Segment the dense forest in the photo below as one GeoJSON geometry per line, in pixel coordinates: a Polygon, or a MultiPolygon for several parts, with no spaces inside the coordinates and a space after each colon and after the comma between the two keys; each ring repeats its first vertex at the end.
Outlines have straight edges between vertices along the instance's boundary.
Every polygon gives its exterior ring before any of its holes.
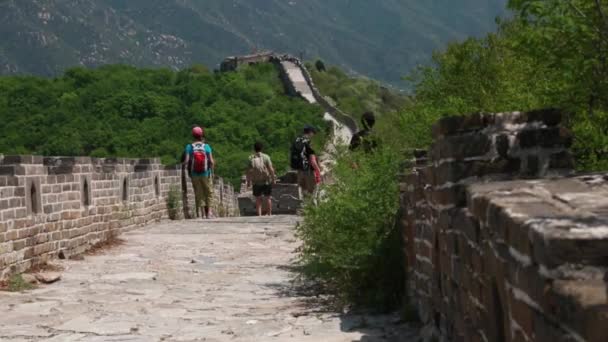
{"type": "MultiPolygon", "coordinates": [[[[286,97],[275,66],[269,64],[248,67],[232,73],[214,74],[199,66],[178,72],[160,69],[142,69],[118,65],[92,69],[76,68],[68,70],[63,76],[53,79],[30,77],[4,77],[0,79],[0,154],[83,155],[97,157],[115,156],[122,157],[161,157],[164,164],[173,164],[177,162],[184,147],[190,140],[190,129],[193,124],[204,125],[209,142],[214,149],[218,168],[217,173],[237,185],[255,140],[264,142],[278,169],[286,169],[290,142],[304,125],[308,123],[325,128],[320,109],[300,99],[286,97]]],[[[324,134],[320,134],[318,143],[322,143],[324,134]]]]}

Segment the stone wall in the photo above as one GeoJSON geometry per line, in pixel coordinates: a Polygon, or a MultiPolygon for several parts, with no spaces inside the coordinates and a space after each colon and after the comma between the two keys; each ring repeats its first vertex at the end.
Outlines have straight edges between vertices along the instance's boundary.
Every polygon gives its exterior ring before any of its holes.
{"type": "MultiPolygon", "coordinates": [[[[292,96],[300,96],[311,103],[318,102],[325,110],[333,115],[338,122],[342,124],[352,132],[357,130],[356,122],[350,117],[328,102],[314,85],[311,75],[302,62],[297,58],[290,55],[277,55],[273,54],[269,61],[273,63],[278,68],[280,75],[285,87],[286,93],[292,96]],[[283,62],[290,62],[302,71],[303,79],[293,80],[283,62]]],[[[272,202],[273,204],[273,214],[286,215],[293,215],[297,214],[304,200],[302,192],[297,184],[297,179],[295,173],[290,172],[280,178],[279,182],[273,186],[272,202]]],[[[256,215],[255,199],[250,188],[249,190],[244,183],[241,186],[241,193],[238,199],[240,215],[244,216],[249,216],[256,215]]],[[[331,168],[331,160],[325,160],[324,167],[331,168]]],[[[326,181],[330,179],[330,175],[326,173],[325,178],[326,181]]],[[[332,131],[335,133],[336,126],[332,126],[332,131]]],[[[333,125],[333,121],[329,122],[333,125]]]]}
{"type": "Polygon", "coordinates": [[[440,341],[608,341],[607,271],[608,267],[608,175],[573,176],[573,159],[567,148],[573,143],[570,133],[559,126],[562,115],[558,111],[548,110],[525,113],[488,114],[445,118],[434,126],[435,143],[428,153],[417,153],[415,162],[402,179],[403,235],[408,268],[408,292],[412,303],[416,305],[421,319],[440,341]]]}
{"type": "MultiPolygon", "coordinates": [[[[0,156],[0,279],[11,273],[22,272],[53,257],[67,257],[82,253],[92,246],[124,231],[158,221],[167,217],[166,199],[172,184],[180,191],[181,170],[177,167],[163,167],[157,159],[100,159],[81,157],[0,156]]],[[[222,179],[216,179],[215,188],[216,214],[233,215],[238,212],[233,186],[223,184],[222,179]]],[[[194,204],[191,190],[189,204],[194,204]]]]}
{"type": "MultiPolygon", "coordinates": [[[[302,192],[297,183],[297,173],[293,170],[278,178],[277,184],[274,184],[272,190],[272,209],[273,215],[296,215],[301,207],[304,199],[302,192]]],[[[246,177],[243,177],[241,185],[241,192],[238,197],[238,205],[241,216],[253,216],[257,215],[256,204],[256,200],[252,193],[252,189],[248,188],[246,182],[246,177]]]]}
{"type": "Polygon", "coordinates": [[[294,96],[298,95],[295,85],[291,83],[290,79],[280,62],[283,61],[290,61],[297,65],[301,70],[305,80],[315,99],[325,111],[331,114],[342,124],[349,128],[353,132],[358,132],[358,127],[357,122],[349,115],[342,111],[326,99],[315,85],[311,75],[309,71],[304,64],[296,57],[289,55],[282,55],[280,56],[276,56],[271,60],[276,64],[279,69],[281,77],[285,85],[288,94],[294,96]]]}

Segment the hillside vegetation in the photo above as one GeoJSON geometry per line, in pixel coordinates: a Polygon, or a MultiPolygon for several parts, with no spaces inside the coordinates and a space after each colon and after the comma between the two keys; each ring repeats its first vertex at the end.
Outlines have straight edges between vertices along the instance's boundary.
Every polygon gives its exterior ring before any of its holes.
{"type": "Polygon", "coordinates": [[[574,150],[578,169],[583,171],[608,170],[608,45],[608,18],[602,14],[608,12],[608,2],[577,0],[566,2],[555,0],[542,1],[528,0],[511,0],[509,4],[516,14],[514,18],[502,22],[497,32],[480,39],[471,38],[461,43],[453,43],[446,49],[434,55],[433,64],[419,69],[412,76],[415,92],[414,102],[402,110],[388,126],[400,128],[392,136],[397,137],[404,146],[424,147],[430,143],[430,124],[442,115],[482,112],[522,111],[543,108],[560,108],[568,113],[567,126],[574,132],[575,140],[574,150]],[[419,127],[414,130],[405,127],[419,127]]]}
{"type": "Polygon", "coordinates": [[[407,95],[397,90],[383,85],[373,80],[360,77],[354,78],[346,74],[343,70],[334,66],[330,67],[326,70],[323,69],[324,62],[317,61],[315,64],[309,63],[308,68],[311,72],[315,84],[320,91],[326,98],[330,98],[339,109],[352,116],[358,121],[361,114],[367,111],[371,111],[381,116],[390,113],[398,112],[407,105],[410,101],[407,95]]]}
{"type": "MultiPolygon", "coordinates": [[[[289,143],[307,122],[325,128],[320,109],[300,99],[286,97],[276,69],[271,63],[244,68],[237,72],[222,74],[211,74],[202,66],[180,71],[140,69],[126,66],[109,66],[94,70],[80,68],[70,69],[61,77],[54,79],[31,77],[1,77],[0,83],[0,154],[80,155],[98,157],[161,157],[164,164],[176,164],[186,144],[190,142],[190,129],[193,124],[205,125],[208,139],[214,150],[218,166],[217,173],[237,185],[255,140],[264,142],[278,169],[283,171],[287,166],[289,143]]],[[[320,134],[318,143],[322,143],[324,134],[320,134]]]]}
{"type": "Polygon", "coordinates": [[[326,201],[317,206],[308,206],[303,224],[297,229],[304,242],[300,256],[306,276],[318,280],[347,304],[372,304],[382,309],[391,309],[400,304],[399,298],[404,294],[400,231],[394,220],[399,206],[397,173],[401,171],[398,162],[408,157],[408,151],[413,148],[427,148],[431,142],[431,125],[442,116],[480,112],[522,111],[543,108],[560,108],[569,114],[565,123],[575,134],[574,150],[578,170],[583,171],[608,171],[608,15],[608,1],[512,0],[508,3],[516,15],[501,22],[497,32],[450,45],[445,49],[434,54],[433,63],[418,69],[410,78],[414,91],[410,102],[398,111],[382,116],[375,131],[381,147],[373,154],[346,153],[338,161],[336,183],[326,188],[326,201]]]}
{"type": "Polygon", "coordinates": [[[30,74],[54,76],[75,65],[96,66],[112,63],[120,63],[140,66],[161,66],[182,69],[196,63],[202,63],[213,69],[226,56],[250,53],[255,49],[270,49],[282,53],[305,54],[305,58],[322,58],[349,71],[402,86],[400,77],[417,65],[429,60],[432,50],[442,47],[449,41],[465,39],[469,35],[480,35],[495,29],[494,18],[504,11],[506,0],[384,0],[380,1],[360,0],[119,0],[67,0],[59,1],[37,0],[2,0],[0,6],[0,74],[30,74]]]}

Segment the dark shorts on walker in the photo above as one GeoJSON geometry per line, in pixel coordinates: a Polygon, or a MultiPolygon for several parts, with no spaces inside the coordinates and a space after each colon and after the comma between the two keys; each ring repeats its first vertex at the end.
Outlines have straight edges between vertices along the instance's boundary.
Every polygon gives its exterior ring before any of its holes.
{"type": "Polygon", "coordinates": [[[272,192],[272,185],[270,184],[254,184],[253,187],[253,195],[256,197],[264,196],[267,197],[271,196],[272,192]]]}

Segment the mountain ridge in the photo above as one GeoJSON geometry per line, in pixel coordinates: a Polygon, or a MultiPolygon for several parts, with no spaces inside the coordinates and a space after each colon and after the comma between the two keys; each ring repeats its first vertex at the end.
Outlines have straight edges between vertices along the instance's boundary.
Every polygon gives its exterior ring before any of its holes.
{"type": "Polygon", "coordinates": [[[448,42],[486,33],[494,28],[494,18],[504,13],[506,0],[467,0],[454,4],[439,0],[431,0],[421,3],[415,0],[385,0],[379,3],[362,0],[337,0],[329,2],[320,0],[204,0],[35,0],[25,1],[9,0],[0,2],[0,34],[5,38],[0,43],[0,74],[28,74],[55,76],[67,68],[80,65],[90,67],[113,63],[130,64],[138,66],[162,66],[178,69],[201,63],[213,68],[226,56],[243,54],[265,49],[296,54],[303,52],[305,58],[320,58],[354,73],[395,84],[416,65],[428,61],[432,51],[442,47],[448,42]]]}

